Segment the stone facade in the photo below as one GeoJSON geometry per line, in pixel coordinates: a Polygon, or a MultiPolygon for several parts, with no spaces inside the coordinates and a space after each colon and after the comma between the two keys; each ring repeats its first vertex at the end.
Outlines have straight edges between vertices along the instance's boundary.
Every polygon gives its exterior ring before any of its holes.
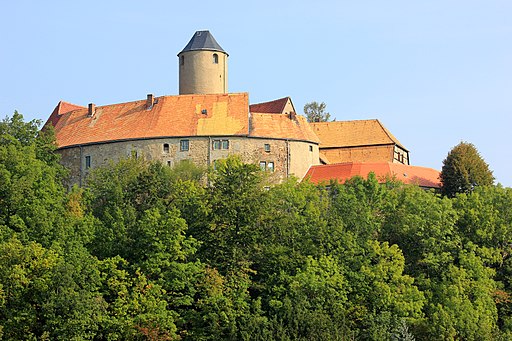
{"type": "Polygon", "coordinates": [[[182,137],[162,138],[122,141],[116,141],[63,148],[58,150],[62,157],[62,164],[70,170],[70,183],[81,185],[86,181],[87,176],[91,170],[128,157],[142,157],[149,161],[159,161],[167,165],[172,166],[183,160],[190,160],[200,166],[213,166],[216,160],[226,158],[231,155],[238,155],[243,162],[255,164],[268,171],[274,181],[279,182],[291,175],[302,178],[311,165],[318,164],[318,144],[304,141],[291,141],[280,139],[254,138],[241,136],[212,136],[210,137],[182,137]]]}

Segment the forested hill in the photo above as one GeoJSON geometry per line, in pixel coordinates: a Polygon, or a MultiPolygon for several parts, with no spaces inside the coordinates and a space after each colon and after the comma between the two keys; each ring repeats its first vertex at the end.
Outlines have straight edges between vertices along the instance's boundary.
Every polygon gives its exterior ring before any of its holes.
{"type": "Polygon", "coordinates": [[[233,157],[218,164],[215,170],[203,170],[184,162],[173,168],[132,158],[92,172],[84,188],[65,189],[66,170],[59,165],[51,130],[39,134],[37,121],[25,123],[18,113],[0,122],[0,333],[5,340],[421,340],[510,340],[512,336],[512,189],[495,186],[482,186],[469,193],[450,198],[391,181],[380,186],[374,178],[353,180],[344,185],[317,186],[292,180],[272,187],[257,166],[243,164],[233,157]]]}

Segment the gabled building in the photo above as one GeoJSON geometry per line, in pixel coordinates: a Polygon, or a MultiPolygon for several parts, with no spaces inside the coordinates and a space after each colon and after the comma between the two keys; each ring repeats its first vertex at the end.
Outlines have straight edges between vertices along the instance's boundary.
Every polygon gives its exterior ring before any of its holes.
{"type": "Polygon", "coordinates": [[[320,146],[320,154],[324,164],[332,163],[363,162],[388,162],[399,163],[409,165],[409,151],[400,143],[396,137],[384,127],[380,121],[375,119],[371,120],[338,121],[330,122],[320,122],[310,123],[315,133],[321,141],[320,146]]]}
{"type": "Polygon", "coordinates": [[[179,81],[179,95],[157,97],[149,93],[145,99],[118,104],[81,106],[63,102],[58,104],[46,123],[54,125],[59,152],[62,156],[62,162],[70,171],[72,184],[82,184],[91,169],[131,156],[160,161],[171,166],[183,160],[191,160],[198,165],[215,166],[215,161],[236,154],[245,162],[257,164],[262,169],[271,173],[276,182],[293,175],[301,179],[306,176],[313,181],[343,173],[346,166],[327,165],[323,170],[319,164],[356,163],[364,162],[409,164],[409,152],[378,120],[308,123],[304,117],[297,114],[291,99],[287,97],[263,103],[249,104],[249,93],[228,93],[228,55],[208,31],[198,31],[178,55],[179,81]]]}

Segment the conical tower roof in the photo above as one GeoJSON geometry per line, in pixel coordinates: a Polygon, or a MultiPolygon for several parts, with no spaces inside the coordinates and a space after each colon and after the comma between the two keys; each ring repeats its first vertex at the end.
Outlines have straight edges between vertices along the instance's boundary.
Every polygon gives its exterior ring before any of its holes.
{"type": "Polygon", "coordinates": [[[196,32],[189,42],[185,47],[178,55],[184,52],[197,50],[201,50],[218,51],[227,54],[217,42],[211,33],[207,30],[203,31],[196,31],[196,32]]]}

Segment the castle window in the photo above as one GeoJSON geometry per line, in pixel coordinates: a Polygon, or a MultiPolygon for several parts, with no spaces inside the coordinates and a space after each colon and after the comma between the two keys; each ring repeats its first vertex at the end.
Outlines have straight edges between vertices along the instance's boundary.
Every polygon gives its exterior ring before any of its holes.
{"type": "Polygon", "coordinates": [[[265,152],[270,152],[271,149],[270,144],[265,144],[264,147],[265,152]]]}
{"type": "Polygon", "coordinates": [[[184,63],[184,57],[183,54],[180,58],[180,65],[182,65],[183,67],[184,63]]]}
{"type": "Polygon", "coordinates": [[[213,56],[213,62],[214,64],[218,64],[218,54],[214,53],[213,56]]]}
{"type": "Polygon", "coordinates": [[[259,166],[260,164],[260,169],[263,171],[267,170],[266,169],[266,162],[264,161],[260,161],[259,166]]]}
{"type": "Polygon", "coordinates": [[[188,151],[189,149],[189,140],[180,140],[180,151],[188,151]]]}
{"type": "Polygon", "coordinates": [[[165,153],[169,153],[169,144],[165,143],[164,145],[163,143],[163,152],[165,153]]]}
{"type": "Polygon", "coordinates": [[[267,170],[271,172],[274,172],[274,162],[268,162],[267,166],[267,170]]]}
{"type": "Polygon", "coordinates": [[[213,140],[212,143],[212,149],[214,150],[218,150],[222,149],[225,150],[229,149],[229,140],[213,140]]]}
{"type": "Polygon", "coordinates": [[[85,156],[85,169],[89,169],[91,166],[91,156],[85,156]]]}

